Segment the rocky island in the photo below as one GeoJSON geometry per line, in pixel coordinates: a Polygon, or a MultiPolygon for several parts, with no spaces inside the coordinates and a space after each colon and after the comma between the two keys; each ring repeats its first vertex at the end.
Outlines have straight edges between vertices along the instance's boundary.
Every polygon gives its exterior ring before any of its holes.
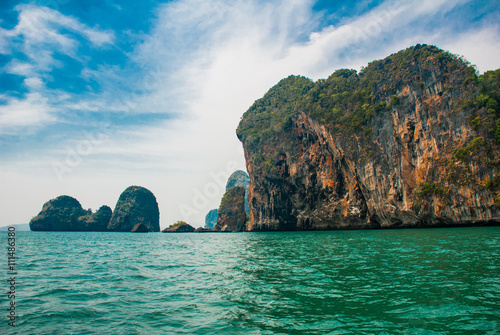
{"type": "Polygon", "coordinates": [[[111,216],[111,209],[106,206],[102,206],[97,212],[93,213],[89,210],[84,210],[79,202],[75,198],[65,195],[50,200],[44,204],[40,213],[31,220],[29,224],[32,231],[105,231],[111,216]]]}
{"type": "Polygon", "coordinates": [[[229,178],[226,184],[226,193],[230,188],[241,186],[245,188],[245,197],[244,201],[245,213],[249,216],[250,212],[248,204],[248,198],[249,180],[249,176],[246,172],[241,170],[236,170],[238,171],[233,172],[229,178]]]}
{"type": "Polygon", "coordinates": [[[498,224],[500,215],[500,177],[498,169],[500,160],[500,70],[491,71],[479,76],[471,65],[461,58],[433,46],[418,45],[369,64],[360,71],[342,69],[335,72],[327,79],[314,82],[304,77],[292,76],[282,80],[246,111],[237,129],[237,135],[244,147],[247,169],[250,176],[249,198],[250,218],[245,230],[310,230],[421,227],[498,224]]]}
{"type": "Polygon", "coordinates": [[[194,232],[195,228],[183,221],[178,221],[161,231],[164,233],[179,233],[194,232]]]}
{"type": "Polygon", "coordinates": [[[131,231],[133,227],[139,223],[141,223],[147,226],[151,232],[160,232],[159,217],[159,210],[157,201],[153,193],[144,187],[136,186],[130,186],[121,194],[113,212],[111,219],[107,228],[110,231],[131,231]]]}
{"type": "Polygon", "coordinates": [[[114,212],[107,206],[102,206],[94,213],[90,210],[84,210],[79,202],[75,198],[65,195],[60,196],[45,203],[40,213],[31,220],[29,224],[31,231],[123,231],[128,232],[132,231],[136,232],[153,231],[159,231],[159,214],[158,205],[154,196],[150,191],[142,187],[136,186],[131,186],[122,193],[116,205],[114,212]]]}

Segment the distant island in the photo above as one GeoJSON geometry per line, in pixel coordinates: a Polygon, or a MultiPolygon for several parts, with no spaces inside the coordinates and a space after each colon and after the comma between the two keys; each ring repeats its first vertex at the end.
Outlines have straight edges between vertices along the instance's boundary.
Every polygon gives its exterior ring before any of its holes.
{"type": "Polygon", "coordinates": [[[108,206],[103,206],[93,214],[91,210],[84,210],[81,205],[76,199],[66,195],[60,196],[45,203],[40,213],[30,221],[29,226],[32,231],[102,231],[129,232],[133,230],[135,232],[144,232],[147,228],[147,231],[156,232],[160,232],[159,219],[159,211],[156,199],[152,192],[143,187],[137,186],[130,186],[121,194],[113,212],[108,206]]]}

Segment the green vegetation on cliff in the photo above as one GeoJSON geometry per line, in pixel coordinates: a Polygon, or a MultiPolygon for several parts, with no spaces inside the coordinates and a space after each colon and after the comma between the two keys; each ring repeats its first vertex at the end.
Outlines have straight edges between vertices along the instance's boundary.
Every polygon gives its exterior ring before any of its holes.
{"type": "Polygon", "coordinates": [[[30,221],[30,229],[34,231],[73,231],[80,230],[78,219],[83,216],[90,214],[82,208],[81,204],[74,198],[69,196],[63,195],[49,201],[44,204],[41,212],[30,221]]]}
{"type": "Polygon", "coordinates": [[[304,77],[295,76],[291,76],[282,80],[275,86],[267,92],[263,98],[256,101],[244,115],[242,120],[239,125],[237,135],[252,146],[258,146],[262,141],[273,140],[277,140],[277,134],[284,128],[290,125],[288,123],[290,117],[295,114],[300,107],[300,99],[315,85],[312,81],[304,77]]]}
{"type": "Polygon", "coordinates": [[[244,145],[253,187],[251,219],[269,227],[295,227],[295,223],[314,229],[314,222],[324,227],[340,217],[363,218],[376,225],[382,217],[386,225],[394,225],[398,211],[404,211],[405,221],[447,215],[453,220],[482,220],[494,216],[497,211],[492,195],[500,202],[500,70],[489,71],[481,75],[463,58],[430,45],[416,45],[369,64],[359,72],[347,69],[337,70],[327,78],[315,82],[303,77],[291,76],[282,80],[245,112],[237,130],[238,137],[244,145]]]}
{"type": "Polygon", "coordinates": [[[189,224],[184,221],[178,220],[180,221],[177,221],[169,227],[175,228],[183,225],[185,225],[189,224]]]}
{"type": "Polygon", "coordinates": [[[184,221],[178,221],[163,230],[162,232],[166,233],[173,232],[192,232],[196,229],[184,221]]]}
{"type": "Polygon", "coordinates": [[[304,77],[291,76],[282,80],[267,92],[265,96],[254,103],[244,115],[236,133],[241,139],[255,144],[285,127],[290,117],[301,110],[328,127],[332,132],[345,131],[364,135],[374,117],[382,116],[400,103],[399,94],[409,82],[417,92],[423,90],[426,81],[439,79],[446,83],[448,93],[454,88],[461,86],[472,86],[470,90],[465,90],[468,94],[456,98],[464,99],[473,97],[474,85],[479,81],[483,82],[482,89],[488,92],[498,86],[499,75],[498,70],[492,74],[485,74],[481,80],[477,78],[474,68],[461,58],[433,46],[419,45],[405,49],[382,60],[373,61],[359,73],[355,70],[343,69],[337,70],[327,79],[320,79],[315,83],[304,77]],[[455,76],[450,75],[451,68],[455,76]],[[436,74],[441,77],[435,79],[436,74]]]}
{"type": "Polygon", "coordinates": [[[84,210],[79,202],[74,198],[69,196],[63,195],[49,201],[44,204],[40,213],[30,221],[30,229],[34,231],[105,231],[112,215],[111,209],[107,206],[103,206],[93,214],[90,210],[84,210]]]}
{"type": "MultiPolygon", "coordinates": [[[[402,101],[402,92],[410,90],[417,96],[425,96],[425,90],[439,89],[433,86],[444,84],[443,90],[437,93],[441,96],[447,95],[452,103],[451,109],[457,113],[461,111],[469,112],[468,119],[477,136],[485,139],[481,144],[485,151],[492,152],[491,139],[500,143],[500,69],[477,76],[475,69],[462,58],[431,45],[418,45],[398,52],[382,60],[377,60],[370,63],[358,73],[354,70],[344,69],[336,70],[327,80],[321,79],[314,83],[307,78],[292,76],[282,80],[246,111],[237,130],[237,135],[248,148],[258,147],[266,143],[277,143],[283,149],[291,150],[291,140],[287,135],[293,117],[302,112],[326,126],[332,134],[340,133],[347,139],[354,139],[344,148],[356,150],[361,147],[368,158],[373,154],[372,131],[373,126],[383,121],[387,114],[394,110],[408,108],[411,102],[402,101]]],[[[257,167],[270,172],[274,165],[261,151],[253,158],[257,167]]],[[[455,157],[459,157],[473,145],[477,148],[477,142],[472,142],[456,148],[455,157]]]]}
{"type": "Polygon", "coordinates": [[[244,206],[245,198],[245,188],[242,186],[236,186],[227,190],[222,199],[218,212],[217,222],[214,228],[217,231],[231,231],[236,232],[245,230],[246,220],[246,215],[244,206]]]}
{"type": "Polygon", "coordinates": [[[149,230],[153,232],[160,232],[159,221],[159,210],[157,201],[153,193],[144,187],[136,186],[130,186],[122,192],[116,205],[112,216],[108,226],[108,230],[115,231],[123,231],[130,232],[133,227],[138,223],[142,223],[149,227],[149,230]]]}

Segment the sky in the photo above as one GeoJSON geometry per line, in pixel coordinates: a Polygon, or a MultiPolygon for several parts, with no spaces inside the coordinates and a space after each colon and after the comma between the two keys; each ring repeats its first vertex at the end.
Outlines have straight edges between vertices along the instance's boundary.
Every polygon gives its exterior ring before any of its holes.
{"type": "Polygon", "coordinates": [[[416,44],[432,44],[464,57],[477,67],[479,73],[500,68],[500,0],[398,0],[319,1],[301,0],[266,1],[262,0],[186,0],[170,1],[148,0],[41,0],[33,1],[3,0],[0,5],[0,226],[25,223],[38,214],[45,202],[60,195],[69,195],[77,198],[85,209],[97,210],[102,205],[114,207],[122,190],[131,185],[141,185],[155,193],[160,209],[160,224],[163,229],[178,220],[184,220],[196,227],[203,226],[208,211],[219,206],[228,176],[237,169],[246,170],[243,149],[234,132],[243,113],[281,79],[293,74],[316,80],[327,77],[337,69],[348,68],[359,70],[370,62],[416,44]]]}

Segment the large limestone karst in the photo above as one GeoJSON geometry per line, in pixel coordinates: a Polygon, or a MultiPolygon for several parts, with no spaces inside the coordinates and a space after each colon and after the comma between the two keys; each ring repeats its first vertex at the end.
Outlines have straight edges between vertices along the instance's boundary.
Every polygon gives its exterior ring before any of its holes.
{"type": "Polygon", "coordinates": [[[249,181],[249,177],[247,173],[241,170],[237,170],[231,174],[227,181],[226,186],[226,191],[231,188],[234,187],[239,186],[248,187],[249,181]]]}
{"type": "Polygon", "coordinates": [[[111,209],[107,206],[103,206],[93,214],[90,210],[84,210],[79,202],[75,198],[65,195],[50,200],[44,204],[40,213],[30,221],[30,229],[33,231],[105,231],[111,217],[111,209]]]}
{"type": "MultiPolygon", "coordinates": [[[[241,186],[245,188],[245,193],[244,204],[245,212],[247,216],[250,214],[250,210],[248,204],[249,177],[247,173],[241,170],[237,170],[231,174],[227,181],[225,189],[226,193],[230,188],[241,186]]],[[[218,213],[218,209],[213,209],[206,214],[205,221],[205,228],[213,229],[217,221],[218,213]]]]}
{"type": "Polygon", "coordinates": [[[327,79],[314,82],[306,78],[293,76],[282,80],[252,105],[242,118],[237,131],[238,138],[242,141],[250,180],[249,194],[250,216],[248,230],[291,230],[346,229],[498,224],[500,216],[500,176],[499,172],[500,152],[500,70],[491,71],[479,76],[465,60],[433,46],[417,45],[370,64],[358,73],[354,70],[338,70],[327,79]]]}
{"type": "Polygon", "coordinates": [[[237,186],[229,189],[224,195],[222,199],[221,204],[218,210],[217,222],[214,228],[214,231],[237,232],[246,230],[246,215],[244,207],[245,189],[243,186],[237,186]]]}
{"type": "Polygon", "coordinates": [[[226,184],[226,191],[227,191],[231,188],[239,186],[243,186],[245,189],[245,203],[244,201],[246,215],[247,214],[248,216],[250,212],[248,204],[248,196],[249,180],[249,176],[246,172],[241,170],[236,170],[238,171],[233,172],[229,178],[226,184]]]}
{"type": "Polygon", "coordinates": [[[123,231],[130,232],[137,223],[142,223],[148,227],[151,232],[160,232],[159,219],[159,210],[157,201],[153,193],[144,187],[136,186],[130,186],[121,194],[113,212],[111,219],[107,228],[111,231],[123,231]]]}

